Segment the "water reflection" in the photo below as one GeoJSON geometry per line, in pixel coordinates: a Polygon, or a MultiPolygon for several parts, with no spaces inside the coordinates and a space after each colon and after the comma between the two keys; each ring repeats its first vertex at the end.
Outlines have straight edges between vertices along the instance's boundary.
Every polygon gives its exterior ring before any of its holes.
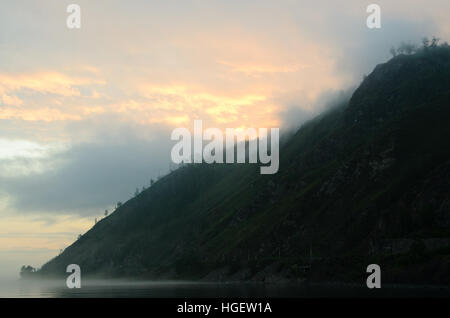
{"type": "Polygon", "coordinates": [[[30,297],[36,298],[59,297],[100,297],[105,298],[116,297],[120,298],[131,297],[161,297],[165,298],[182,297],[232,297],[236,298],[269,297],[289,297],[312,298],[330,297],[334,298],[357,297],[450,297],[450,287],[391,286],[385,286],[377,290],[370,290],[362,286],[335,284],[308,285],[302,284],[273,284],[251,283],[206,283],[173,281],[157,282],[152,281],[137,282],[114,280],[95,280],[83,281],[81,289],[68,289],[65,284],[65,280],[27,281],[15,280],[0,282],[0,297],[19,297],[23,298],[30,297]]]}

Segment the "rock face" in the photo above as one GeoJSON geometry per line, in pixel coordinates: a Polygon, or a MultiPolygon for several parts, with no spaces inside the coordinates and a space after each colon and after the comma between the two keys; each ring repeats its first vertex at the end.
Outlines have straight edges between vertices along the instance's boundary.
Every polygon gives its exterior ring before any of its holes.
{"type": "Polygon", "coordinates": [[[377,66],[354,93],[350,101],[305,124],[280,149],[280,171],[274,175],[260,175],[258,167],[251,165],[190,165],[176,170],[102,220],[61,254],[43,266],[39,273],[43,275],[63,274],[67,264],[78,263],[85,274],[119,277],[232,279],[243,280],[276,281],[304,279],[360,281],[364,279],[366,266],[371,263],[380,264],[385,282],[432,283],[450,283],[450,48],[443,46],[420,51],[413,55],[400,55],[386,63],[377,66]]]}

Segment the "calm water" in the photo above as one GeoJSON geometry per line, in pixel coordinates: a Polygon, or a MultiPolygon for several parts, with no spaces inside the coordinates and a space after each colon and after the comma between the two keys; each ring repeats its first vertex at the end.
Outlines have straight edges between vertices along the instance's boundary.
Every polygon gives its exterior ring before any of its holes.
{"type": "Polygon", "coordinates": [[[450,297],[450,287],[385,286],[378,290],[370,290],[364,287],[351,285],[314,285],[308,286],[301,284],[272,284],[250,283],[207,283],[185,282],[147,282],[107,281],[83,281],[81,289],[68,289],[65,285],[65,281],[31,281],[12,280],[8,281],[0,281],[0,297],[81,297],[142,297],[241,297],[245,298],[260,297],[298,297],[302,298],[333,297],[450,297]]]}

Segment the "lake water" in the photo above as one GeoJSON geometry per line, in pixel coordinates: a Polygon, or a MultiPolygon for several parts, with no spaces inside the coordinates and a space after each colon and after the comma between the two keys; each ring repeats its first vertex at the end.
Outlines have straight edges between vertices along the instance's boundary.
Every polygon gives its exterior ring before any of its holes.
{"type": "Polygon", "coordinates": [[[450,287],[416,286],[384,286],[377,290],[370,290],[364,286],[329,284],[314,285],[296,284],[273,284],[251,283],[219,283],[175,282],[168,281],[164,282],[134,282],[114,280],[101,280],[83,281],[81,289],[67,289],[64,280],[44,281],[24,281],[18,280],[0,281],[0,297],[40,298],[69,297],[116,297],[120,298],[133,297],[141,298],[154,297],[172,298],[193,297],[231,297],[235,298],[274,297],[317,298],[330,297],[335,298],[356,297],[360,298],[373,297],[450,297],[450,287]]]}

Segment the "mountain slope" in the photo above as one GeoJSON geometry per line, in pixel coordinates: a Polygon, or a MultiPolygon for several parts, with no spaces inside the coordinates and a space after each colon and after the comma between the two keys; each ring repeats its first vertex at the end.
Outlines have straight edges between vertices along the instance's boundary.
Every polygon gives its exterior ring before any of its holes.
{"type": "Polygon", "coordinates": [[[68,263],[80,264],[84,274],[118,277],[235,279],[272,280],[281,277],[292,279],[308,276],[317,280],[359,280],[366,275],[364,267],[371,263],[381,264],[384,281],[450,283],[450,48],[442,46],[421,51],[413,55],[401,55],[377,66],[354,93],[350,101],[305,124],[280,148],[280,169],[276,175],[260,175],[257,165],[190,165],[176,170],[102,220],[61,254],[43,266],[39,273],[43,275],[63,274],[68,263]],[[311,264],[311,272],[304,272],[311,264]]]}

